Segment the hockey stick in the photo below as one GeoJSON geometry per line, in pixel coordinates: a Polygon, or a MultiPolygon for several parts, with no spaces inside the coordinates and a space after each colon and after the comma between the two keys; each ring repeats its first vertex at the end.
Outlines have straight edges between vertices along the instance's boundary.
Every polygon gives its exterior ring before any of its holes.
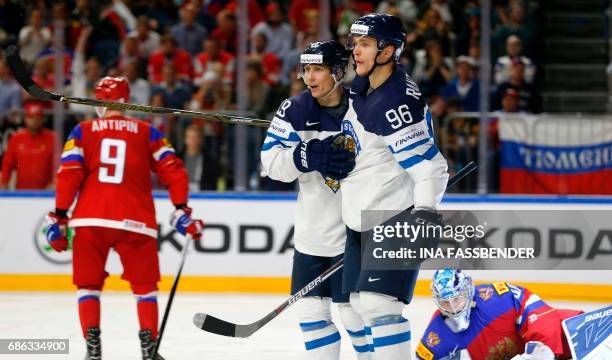
{"type": "Polygon", "coordinates": [[[96,99],[66,96],[47,91],[38,86],[31,78],[19,54],[19,50],[16,46],[12,45],[7,47],[5,53],[7,64],[18,83],[32,96],[41,100],[51,101],[109,108],[117,110],[128,110],[148,113],[172,115],[216,121],[233,124],[248,125],[262,127],[268,127],[271,121],[260,119],[256,119],[238,116],[223,114],[167,108],[136,104],[104,101],[96,99]]]}
{"type": "Polygon", "coordinates": [[[167,304],[165,308],[164,313],[155,346],[152,359],[157,360],[157,353],[161,343],[162,338],[169,316],[170,311],[180,278],[185,261],[188,250],[190,245],[192,241],[192,237],[188,234],[186,237],[186,242],[182,251],[180,264],[172,285],[167,304]]]}
{"type": "MultiPolygon", "coordinates": [[[[343,258],[309,283],[296,293],[292,295],[282,304],[262,318],[250,324],[246,324],[242,325],[229,322],[204,313],[196,313],[193,320],[194,324],[202,330],[223,336],[244,338],[248,337],[257,331],[273,319],[332,275],[343,266],[343,258]]],[[[476,163],[470,162],[450,179],[447,185],[447,189],[455,185],[458,181],[477,168],[476,163]]]]}

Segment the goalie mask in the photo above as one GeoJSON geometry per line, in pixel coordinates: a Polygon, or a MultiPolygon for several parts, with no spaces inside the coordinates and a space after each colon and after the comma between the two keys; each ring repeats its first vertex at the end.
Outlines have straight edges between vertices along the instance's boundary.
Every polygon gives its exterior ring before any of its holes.
{"type": "MultiPolygon", "coordinates": [[[[124,103],[128,101],[130,94],[129,83],[125,78],[119,77],[105,77],[98,81],[94,89],[94,95],[96,99],[111,102],[120,102],[124,103]]],[[[97,113],[99,117],[103,117],[106,112],[106,108],[102,107],[95,107],[97,113]]]]}
{"type": "Polygon", "coordinates": [[[304,50],[300,56],[300,62],[298,68],[298,78],[304,79],[305,69],[306,65],[312,64],[325,66],[330,69],[331,75],[334,81],[334,87],[326,94],[323,97],[333,92],[341,83],[346,71],[346,67],[348,63],[349,53],[344,46],[337,42],[338,41],[331,41],[315,42],[308,45],[304,50]]]}
{"type": "Polygon", "coordinates": [[[471,309],[473,304],[474,286],[471,277],[459,270],[449,269],[444,269],[435,271],[431,288],[434,301],[440,312],[448,319],[444,322],[450,327],[453,332],[460,332],[465,330],[469,327],[471,309]]]}

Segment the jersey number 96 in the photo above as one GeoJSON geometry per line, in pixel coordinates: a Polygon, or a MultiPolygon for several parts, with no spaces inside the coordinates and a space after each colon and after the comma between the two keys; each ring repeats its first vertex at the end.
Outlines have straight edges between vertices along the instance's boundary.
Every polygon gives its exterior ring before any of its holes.
{"type": "Polygon", "coordinates": [[[385,114],[388,121],[393,129],[399,129],[402,125],[402,123],[409,124],[413,122],[413,119],[407,104],[403,104],[398,107],[398,110],[394,109],[388,110],[385,114]]]}

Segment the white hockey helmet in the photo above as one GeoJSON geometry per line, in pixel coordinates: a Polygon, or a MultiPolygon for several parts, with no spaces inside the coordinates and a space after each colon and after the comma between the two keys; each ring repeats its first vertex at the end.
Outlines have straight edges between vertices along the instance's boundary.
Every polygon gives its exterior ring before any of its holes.
{"type": "Polygon", "coordinates": [[[471,308],[472,308],[474,293],[474,286],[471,277],[460,270],[450,269],[444,269],[435,271],[431,287],[433,298],[436,305],[442,314],[448,319],[445,323],[455,332],[460,332],[465,330],[469,327],[471,308]]]}

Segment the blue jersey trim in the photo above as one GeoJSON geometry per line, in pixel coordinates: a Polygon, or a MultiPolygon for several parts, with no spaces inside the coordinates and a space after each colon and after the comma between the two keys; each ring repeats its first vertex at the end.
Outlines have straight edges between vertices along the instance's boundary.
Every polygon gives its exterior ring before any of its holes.
{"type": "Polygon", "coordinates": [[[427,151],[422,155],[415,155],[404,160],[398,163],[405,169],[407,169],[425,160],[430,160],[439,152],[436,146],[435,145],[431,145],[427,151]]]}
{"type": "Polygon", "coordinates": [[[301,140],[298,134],[294,132],[292,132],[290,133],[288,138],[284,138],[278,135],[274,134],[270,132],[267,132],[266,135],[279,141],[301,141],[301,140]]]}
{"type": "Polygon", "coordinates": [[[421,145],[428,143],[430,139],[428,138],[426,138],[411,144],[401,149],[396,151],[389,145],[388,146],[388,147],[391,151],[393,154],[397,154],[401,152],[410,150],[415,148],[421,145]]]}
{"type": "Polygon", "coordinates": [[[65,157],[62,157],[60,161],[62,163],[71,161],[75,161],[84,162],[84,160],[83,156],[79,155],[69,155],[65,157]]]}
{"type": "Polygon", "coordinates": [[[80,124],[77,124],[72,130],[68,137],[68,140],[70,140],[74,138],[80,140],[82,140],[82,130],[80,124]]]}
{"type": "Polygon", "coordinates": [[[324,346],[334,343],[340,340],[341,338],[339,332],[336,331],[336,332],[332,334],[319,339],[314,340],[306,342],[305,343],[306,350],[311,350],[324,346]]]}
{"type": "Polygon", "coordinates": [[[262,151],[267,151],[273,148],[274,146],[279,145],[283,147],[284,148],[289,148],[290,146],[283,143],[283,142],[276,140],[269,142],[263,144],[262,149],[262,151]]]}

